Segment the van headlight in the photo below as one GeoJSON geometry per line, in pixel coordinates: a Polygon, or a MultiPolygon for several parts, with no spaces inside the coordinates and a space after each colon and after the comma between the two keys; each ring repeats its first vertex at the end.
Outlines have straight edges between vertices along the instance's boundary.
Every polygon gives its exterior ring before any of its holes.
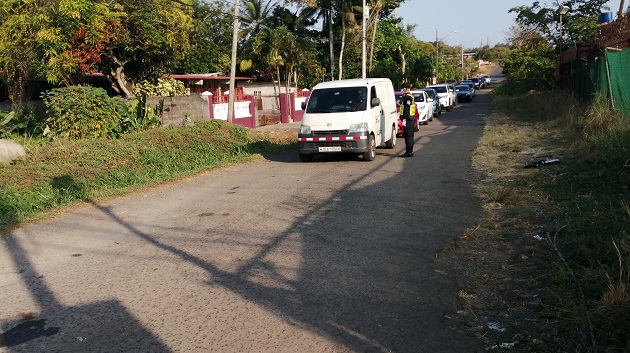
{"type": "Polygon", "coordinates": [[[312,133],[311,128],[310,126],[302,125],[301,124],[299,133],[302,134],[307,134],[307,135],[312,133]]]}
{"type": "Polygon", "coordinates": [[[354,124],[350,125],[348,132],[349,133],[358,133],[367,132],[368,130],[368,126],[367,122],[362,122],[364,123],[354,124]]]}

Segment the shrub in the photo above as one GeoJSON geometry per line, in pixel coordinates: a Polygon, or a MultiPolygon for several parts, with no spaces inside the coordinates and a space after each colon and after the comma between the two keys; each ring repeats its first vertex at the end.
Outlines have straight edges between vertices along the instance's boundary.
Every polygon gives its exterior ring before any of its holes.
{"type": "Polygon", "coordinates": [[[161,125],[161,119],[163,112],[164,101],[162,100],[154,107],[149,106],[147,102],[147,95],[143,94],[130,102],[127,113],[122,123],[124,132],[137,132],[150,129],[161,125]]]}
{"type": "Polygon", "coordinates": [[[184,86],[183,82],[170,78],[159,78],[156,85],[147,81],[143,81],[134,85],[133,90],[134,95],[139,96],[145,95],[153,97],[171,96],[185,96],[189,95],[188,89],[184,86]]]}
{"type": "Polygon", "coordinates": [[[49,115],[48,121],[49,135],[72,138],[99,138],[103,137],[112,138],[118,136],[122,129],[122,121],[127,112],[127,107],[122,99],[118,97],[109,97],[104,89],[85,86],[69,86],[69,87],[53,89],[42,95],[49,115]]]}
{"type": "Polygon", "coordinates": [[[12,135],[18,135],[28,137],[42,136],[45,130],[45,120],[31,107],[27,106],[22,109],[21,112],[13,112],[15,111],[8,112],[0,111],[0,139],[12,135]]]}

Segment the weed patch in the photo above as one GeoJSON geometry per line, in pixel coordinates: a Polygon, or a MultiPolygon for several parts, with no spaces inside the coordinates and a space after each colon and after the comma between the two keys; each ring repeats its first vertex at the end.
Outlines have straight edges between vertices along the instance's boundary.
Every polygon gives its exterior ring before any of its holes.
{"type": "Polygon", "coordinates": [[[121,195],[127,192],[169,181],[183,178],[212,169],[260,158],[265,154],[279,153],[295,147],[295,133],[266,133],[250,130],[220,121],[213,120],[183,127],[162,127],[122,136],[117,140],[94,139],[60,139],[48,141],[25,138],[19,140],[27,150],[27,158],[10,165],[0,165],[0,229],[6,229],[19,223],[46,217],[48,213],[89,199],[94,200],[121,195]]]}
{"type": "Polygon", "coordinates": [[[512,352],[630,352],[630,208],[630,140],[628,120],[610,110],[604,101],[597,100],[587,106],[578,103],[562,92],[532,92],[522,96],[493,96],[493,113],[486,121],[486,130],[473,157],[473,166],[485,175],[476,190],[484,203],[485,217],[473,232],[462,235],[455,249],[455,257],[464,257],[476,265],[460,268],[463,275],[460,284],[467,297],[461,304],[474,314],[461,329],[476,332],[491,347],[507,342],[517,342],[512,352]],[[529,161],[542,157],[560,158],[560,163],[532,168],[523,168],[529,161]],[[506,331],[483,330],[488,322],[501,322],[506,331]]]}

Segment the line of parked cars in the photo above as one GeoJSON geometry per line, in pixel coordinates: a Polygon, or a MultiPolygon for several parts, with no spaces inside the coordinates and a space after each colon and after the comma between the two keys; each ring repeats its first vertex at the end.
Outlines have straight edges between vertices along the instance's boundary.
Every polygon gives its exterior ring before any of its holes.
{"type": "MultiPolygon", "coordinates": [[[[483,75],[458,82],[455,80],[448,80],[442,83],[427,86],[421,89],[411,91],[417,106],[414,127],[415,131],[419,131],[419,125],[426,125],[436,117],[442,114],[443,111],[449,111],[461,102],[471,102],[476,95],[476,90],[485,88],[491,81],[490,75],[483,75]]],[[[399,111],[399,106],[403,93],[401,92],[395,92],[397,104],[397,110],[399,111]]],[[[402,119],[398,119],[398,136],[402,135],[403,131],[402,119]]]]}
{"type": "MultiPolygon", "coordinates": [[[[370,78],[368,79],[350,79],[322,82],[314,86],[307,100],[301,103],[303,114],[298,135],[298,151],[300,160],[304,162],[313,161],[314,157],[320,154],[343,153],[359,155],[366,161],[374,161],[377,147],[382,146],[391,149],[395,148],[402,125],[399,118],[399,106],[403,93],[395,91],[392,81],[387,78],[370,78]]],[[[449,111],[458,103],[456,86],[452,82],[424,87],[411,92],[415,99],[416,108],[416,131],[420,124],[427,124],[445,110],[449,111]]]]}

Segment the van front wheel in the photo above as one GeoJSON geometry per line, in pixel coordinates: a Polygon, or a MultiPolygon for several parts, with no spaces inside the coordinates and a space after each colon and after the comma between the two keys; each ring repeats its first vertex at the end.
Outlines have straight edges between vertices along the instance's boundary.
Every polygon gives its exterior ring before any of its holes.
{"type": "Polygon", "coordinates": [[[368,150],[364,153],[363,154],[363,159],[367,161],[372,161],[375,159],[376,151],[376,146],[374,138],[371,134],[368,137],[368,150]]]}

